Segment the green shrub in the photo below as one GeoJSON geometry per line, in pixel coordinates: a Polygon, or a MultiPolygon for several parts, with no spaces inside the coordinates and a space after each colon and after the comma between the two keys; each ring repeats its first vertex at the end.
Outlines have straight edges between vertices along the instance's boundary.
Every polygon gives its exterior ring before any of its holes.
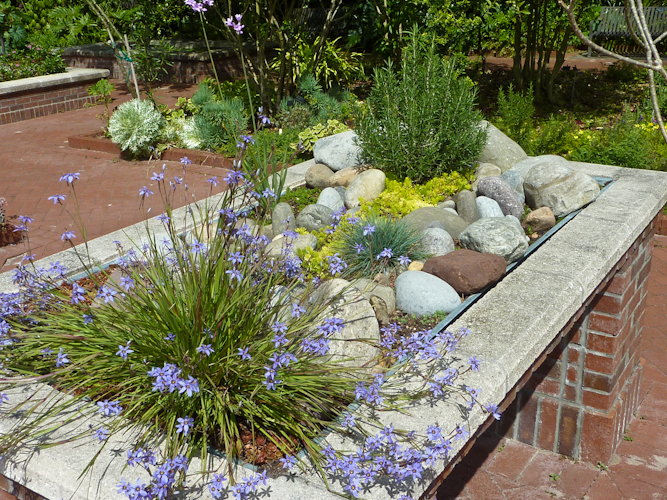
{"type": "Polygon", "coordinates": [[[539,123],[538,128],[531,131],[531,136],[529,144],[524,148],[527,154],[536,156],[546,154],[565,155],[578,148],[582,142],[582,138],[579,129],[573,119],[569,116],[552,115],[545,121],[539,123]]]}
{"type": "Polygon", "coordinates": [[[0,54],[0,82],[45,75],[65,72],[67,66],[59,53],[54,53],[35,45],[29,44],[25,48],[19,49],[11,49],[5,54],[0,54]]]}
{"type": "Polygon", "coordinates": [[[342,259],[347,263],[347,268],[342,272],[343,277],[371,277],[380,272],[389,272],[399,264],[399,257],[406,256],[412,260],[419,260],[427,257],[420,247],[421,235],[413,227],[402,221],[398,221],[392,218],[371,213],[355,224],[347,223],[341,224],[338,235],[330,245],[334,252],[339,252],[342,259]],[[391,255],[382,254],[390,249],[391,255]]]}
{"type": "Polygon", "coordinates": [[[311,204],[315,204],[320,194],[320,190],[312,189],[302,186],[303,187],[292,188],[288,188],[286,192],[280,197],[279,201],[288,203],[293,209],[298,214],[302,209],[311,204]]]}
{"type": "Polygon", "coordinates": [[[366,161],[400,178],[409,177],[416,182],[422,182],[445,173],[468,169],[481,151],[486,141],[486,131],[480,128],[481,116],[474,106],[476,93],[470,81],[460,77],[459,71],[452,62],[441,59],[435,52],[435,43],[432,38],[425,46],[420,43],[419,35],[416,31],[410,34],[408,46],[404,49],[400,73],[389,60],[386,68],[375,71],[375,84],[368,99],[369,111],[368,117],[362,120],[357,129],[366,161]]]}
{"type": "Polygon", "coordinates": [[[507,95],[502,87],[498,93],[498,114],[501,120],[495,125],[520,145],[524,150],[529,148],[532,129],[532,118],[535,111],[533,103],[533,93],[532,84],[528,91],[523,95],[513,90],[513,86],[511,83],[507,90],[507,95]]]}
{"type": "Polygon", "coordinates": [[[108,130],[113,142],[118,144],[122,151],[128,151],[135,156],[147,155],[150,147],[155,144],[160,134],[161,129],[164,124],[164,118],[151,101],[135,99],[120,105],[110,117],[108,130]]]}
{"type": "Polygon", "coordinates": [[[291,144],[292,149],[307,152],[312,152],[315,142],[322,138],[349,130],[347,126],[341,123],[337,120],[327,120],[326,125],[320,123],[297,134],[299,141],[291,144]]]}
{"type": "Polygon", "coordinates": [[[572,152],[569,157],[570,160],[618,166],[630,168],[653,169],[660,168],[660,165],[665,163],[665,159],[660,160],[656,154],[655,146],[651,141],[651,136],[655,130],[652,123],[637,124],[628,112],[623,119],[618,121],[614,126],[589,134],[590,140],[572,152]]]}

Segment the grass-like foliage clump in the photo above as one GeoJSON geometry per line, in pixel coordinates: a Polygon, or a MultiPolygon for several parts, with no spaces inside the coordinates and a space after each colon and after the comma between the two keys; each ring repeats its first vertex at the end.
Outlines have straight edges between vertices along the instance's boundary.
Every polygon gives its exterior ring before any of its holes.
{"type": "Polygon", "coordinates": [[[475,90],[470,81],[461,77],[460,72],[453,61],[445,61],[436,53],[434,39],[423,40],[415,29],[409,36],[409,42],[404,49],[400,69],[396,69],[390,60],[385,68],[375,71],[375,84],[368,99],[368,116],[360,122],[357,132],[367,161],[400,178],[409,177],[416,182],[422,182],[447,172],[462,171],[470,167],[479,155],[485,143],[487,131],[480,129],[481,115],[475,108],[475,90]]]}
{"type": "MultiPolygon", "coordinates": [[[[3,306],[2,333],[12,332],[11,350],[6,352],[5,367],[20,374],[54,382],[60,390],[73,394],[76,402],[89,397],[103,415],[122,413],[123,418],[113,419],[101,429],[102,434],[130,428],[141,429],[138,447],[161,437],[166,440],[166,453],[171,459],[187,447],[186,457],[196,453],[205,458],[210,445],[223,451],[231,460],[242,452],[242,431],[273,442],[287,454],[302,446],[319,457],[313,439],[327,423],[340,414],[358,382],[364,378],[357,369],[327,358],[330,336],[344,327],[341,319],[323,315],[327,303],[310,304],[308,298],[313,289],[295,290],[302,277],[299,262],[291,257],[270,260],[263,251],[268,239],[252,231],[242,215],[232,209],[232,201],[241,197],[246,204],[258,196],[273,197],[270,191],[260,195],[250,187],[261,182],[234,170],[225,178],[230,188],[222,197],[221,205],[193,211],[205,224],[182,239],[170,207],[160,219],[168,236],[159,240],[151,236],[137,251],[127,250],[119,260],[121,275],[116,281],[96,279],[92,292],[75,283],[70,290],[56,287],[61,278],[47,279],[47,271],[24,265],[17,270],[15,280],[22,288],[21,295],[3,306]]],[[[0,440],[0,450],[39,435],[34,431],[45,421],[40,417],[0,440]]],[[[154,174],[163,197],[174,193],[161,174],[154,174]]]]}
{"type": "Polygon", "coordinates": [[[108,131],[113,142],[118,144],[122,151],[128,151],[135,156],[148,156],[149,147],[153,145],[157,140],[164,122],[163,116],[155,107],[153,101],[134,99],[120,105],[110,117],[108,127],[108,131]]]}
{"type": "Polygon", "coordinates": [[[421,236],[412,226],[392,218],[371,213],[358,221],[353,218],[351,224],[349,219],[339,228],[337,236],[331,247],[338,252],[347,266],[343,271],[341,276],[362,277],[371,277],[380,272],[389,272],[400,264],[407,265],[410,261],[422,259],[426,257],[420,246],[421,236]]]}

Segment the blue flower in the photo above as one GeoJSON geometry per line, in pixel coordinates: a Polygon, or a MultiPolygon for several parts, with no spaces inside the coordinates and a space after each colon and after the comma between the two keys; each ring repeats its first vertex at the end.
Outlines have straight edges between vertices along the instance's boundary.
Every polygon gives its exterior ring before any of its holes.
{"type": "Polygon", "coordinates": [[[76,238],[75,233],[72,231],[65,231],[61,236],[61,240],[64,241],[68,241],[74,238],[76,238]]]}
{"type": "Polygon", "coordinates": [[[211,356],[209,355],[214,352],[214,351],[211,344],[204,344],[200,346],[195,350],[199,353],[207,356],[211,356]]]}
{"type": "Polygon", "coordinates": [[[149,197],[149,196],[154,194],[154,192],[149,189],[145,186],[144,186],[139,190],[139,194],[143,197],[149,197]]]}
{"type": "Polygon", "coordinates": [[[282,463],[282,468],[285,469],[292,470],[295,465],[296,465],[297,461],[295,457],[290,455],[286,455],[285,457],[280,459],[281,465],[282,463]]]}
{"type": "Polygon", "coordinates": [[[46,198],[49,200],[53,201],[55,205],[56,204],[61,203],[65,200],[65,195],[56,195],[46,198]]]}
{"type": "Polygon", "coordinates": [[[472,371],[479,371],[480,365],[480,360],[475,356],[468,358],[468,362],[470,366],[472,371]]]}
{"type": "Polygon", "coordinates": [[[379,253],[377,257],[377,260],[380,260],[381,258],[385,258],[389,259],[393,257],[393,251],[389,248],[387,248],[385,247],[382,252],[379,253]]]}
{"type": "Polygon", "coordinates": [[[114,302],[114,297],[118,294],[115,290],[104,285],[99,289],[97,297],[103,299],[105,303],[114,302]]]}
{"type": "Polygon", "coordinates": [[[176,432],[185,434],[183,435],[188,435],[189,431],[192,427],[194,423],[194,419],[188,416],[182,418],[177,418],[176,432]]]}
{"type": "Polygon", "coordinates": [[[364,245],[360,243],[356,243],[355,246],[357,255],[363,251],[365,251],[365,249],[364,245]]]}
{"type": "Polygon", "coordinates": [[[483,407],[488,413],[491,413],[496,420],[500,420],[501,416],[501,413],[497,405],[489,403],[483,407]]]}
{"type": "Polygon", "coordinates": [[[410,258],[407,256],[401,255],[403,256],[399,256],[398,260],[400,265],[405,266],[407,266],[412,262],[410,258]]]}
{"type": "Polygon", "coordinates": [[[167,336],[163,339],[170,341],[174,341],[176,337],[175,336],[172,332],[169,332],[167,336]]]}
{"type": "Polygon", "coordinates": [[[83,320],[85,325],[94,323],[93,322],[93,318],[92,316],[87,314],[83,314],[83,320]]]}
{"type": "Polygon", "coordinates": [[[238,355],[240,356],[242,360],[248,360],[252,359],[250,354],[249,353],[249,349],[247,348],[238,348],[237,356],[238,355]]]}
{"type": "Polygon", "coordinates": [[[293,303],[292,306],[291,317],[294,318],[298,318],[303,314],[306,312],[304,308],[300,306],[296,303],[293,303]]]}
{"type": "Polygon", "coordinates": [[[219,181],[217,176],[214,176],[208,179],[207,180],[208,183],[212,184],[214,187],[218,185],[219,181]]]}
{"type": "Polygon", "coordinates": [[[56,365],[56,367],[62,367],[71,361],[68,358],[68,354],[64,353],[63,352],[63,348],[60,348],[59,352],[57,356],[56,365]]]}
{"type": "Polygon", "coordinates": [[[363,236],[370,235],[374,232],[375,232],[375,226],[369,224],[369,225],[363,227],[363,236]]]}
{"type": "Polygon", "coordinates": [[[101,442],[106,441],[108,437],[109,433],[109,431],[103,426],[98,429],[94,430],[94,434],[97,439],[101,442]]]}
{"type": "Polygon", "coordinates": [[[119,344],[119,349],[116,353],[116,355],[120,356],[125,362],[127,359],[129,354],[135,352],[131,349],[129,347],[131,341],[132,340],[128,341],[126,346],[120,345],[119,344]]]}
{"type": "Polygon", "coordinates": [[[153,172],[153,174],[151,178],[151,180],[160,182],[164,180],[164,175],[162,172],[158,174],[158,173],[153,172]]]}

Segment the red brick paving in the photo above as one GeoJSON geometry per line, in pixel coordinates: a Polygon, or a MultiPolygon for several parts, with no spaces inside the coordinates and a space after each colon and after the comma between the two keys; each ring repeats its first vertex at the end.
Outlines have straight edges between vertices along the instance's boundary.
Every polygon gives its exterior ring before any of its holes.
{"type": "MultiPolygon", "coordinates": [[[[150,216],[161,213],[163,205],[158,196],[157,183],[150,180],[152,173],[166,164],[165,176],[183,175],[180,162],[167,162],[125,161],[113,154],[68,148],[67,138],[71,135],[94,133],[101,130],[102,120],[96,117],[104,111],[104,106],[98,106],[0,126],[0,196],[8,200],[7,216],[26,215],[35,219],[29,230],[30,252],[41,258],[65,250],[68,246],[59,239],[64,230],[74,230],[77,236],[76,243],[82,243],[81,231],[76,228],[68,211],[75,215],[74,201],[65,184],[59,182],[60,175],[69,172],[80,172],[81,178],[76,184],[81,220],[86,228],[89,240],[144,220],[146,214],[140,208],[139,189],[145,185],[157,194],[147,199],[143,209],[152,208],[150,216]],[[65,206],[55,205],[46,198],[56,194],[68,194],[65,206]]],[[[192,165],[187,168],[188,195],[201,199],[209,193],[211,186],[205,180],[212,175],[224,176],[225,169],[192,165]]],[[[158,93],[157,101],[173,106],[179,96],[192,96],[195,86],[164,86],[158,93]]],[[[16,257],[27,253],[27,244],[0,248],[0,272],[10,270],[16,257]]],[[[112,107],[130,98],[128,92],[115,91],[112,107]]],[[[184,196],[180,194],[173,205],[181,206],[185,203],[184,196]]],[[[223,190],[221,184],[213,192],[223,190]]]]}
{"type": "Polygon", "coordinates": [[[487,433],[482,436],[461,463],[457,465],[438,491],[436,500],[538,500],[542,499],[593,500],[667,500],[667,323],[664,316],[667,311],[667,242],[667,236],[657,236],[649,278],[649,292],[644,320],[644,334],[640,351],[646,360],[642,383],[642,402],[630,424],[626,435],[633,440],[621,442],[607,470],[602,470],[594,464],[574,461],[560,455],[536,449],[513,440],[499,438],[487,433]]]}

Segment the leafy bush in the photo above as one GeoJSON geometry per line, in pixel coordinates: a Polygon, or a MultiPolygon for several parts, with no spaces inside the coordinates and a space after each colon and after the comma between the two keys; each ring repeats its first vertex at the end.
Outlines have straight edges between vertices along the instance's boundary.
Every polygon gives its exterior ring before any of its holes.
{"type": "Polygon", "coordinates": [[[445,173],[468,169],[481,151],[486,139],[486,131],[480,127],[481,116],[474,106],[476,93],[471,83],[460,77],[459,72],[452,62],[442,60],[435,52],[435,43],[432,38],[424,47],[416,30],[409,37],[408,46],[404,49],[400,73],[389,60],[387,67],[375,71],[375,84],[368,99],[369,116],[362,120],[357,130],[366,161],[401,178],[408,177],[417,182],[422,182],[445,173]]]}
{"type": "Polygon", "coordinates": [[[315,142],[322,138],[349,130],[347,126],[341,123],[337,120],[327,120],[326,126],[321,123],[302,131],[298,135],[299,142],[291,144],[292,149],[308,152],[312,152],[315,142]]]}
{"type": "Polygon", "coordinates": [[[136,156],[146,155],[150,147],[156,143],[165,120],[151,101],[135,99],[120,105],[110,117],[108,130],[113,142],[118,144],[122,151],[128,151],[136,156]]]}
{"type": "Polygon", "coordinates": [[[524,149],[530,155],[541,155],[546,154],[565,155],[578,148],[582,141],[581,134],[578,133],[579,129],[572,118],[568,116],[552,115],[546,120],[540,123],[537,129],[531,131],[530,143],[524,149]]]}
{"type": "Polygon", "coordinates": [[[67,66],[59,53],[53,53],[40,47],[29,44],[23,49],[11,49],[7,54],[0,54],[0,81],[7,81],[31,77],[65,72],[67,66]]]}
{"type": "MultiPolygon", "coordinates": [[[[466,177],[456,172],[448,174],[435,178],[422,185],[414,185],[408,177],[402,182],[387,178],[386,189],[370,204],[370,208],[378,213],[390,215],[396,217],[401,217],[419,208],[427,206],[434,206],[445,199],[447,195],[452,195],[464,189],[470,189],[471,185],[466,177]]],[[[472,171],[467,174],[472,176],[472,171]]],[[[363,203],[364,208],[368,205],[363,203]]]]}
{"type": "Polygon", "coordinates": [[[498,93],[498,113],[501,118],[497,125],[500,129],[517,142],[521,147],[525,149],[529,147],[532,128],[532,117],[535,111],[533,103],[533,93],[532,84],[528,91],[523,95],[513,90],[513,86],[511,83],[508,88],[507,93],[501,88],[498,93]]]}
{"type": "Polygon", "coordinates": [[[302,186],[303,187],[292,188],[288,188],[286,192],[281,196],[279,201],[288,203],[293,209],[298,214],[302,209],[311,204],[316,204],[320,191],[302,186]]]}
{"type": "Polygon", "coordinates": [[[388,272],[398,265],[400,257],[408,257],[411,261],[426,258],[425,254],[420,247],[421,235],[413,227],[402,221],[398,221],[392,218],[371,213],[358,222],[341,224],[338,236],[330,245],[334,252],[339,252],[342,259],[347,263],[347,268],[341,273],[345,277],[371,277],[380,272],[388,272]]]}
{"type": "Polygon", "coordinates": [[[658,126],[648,121],[637,123],[631,113],[627,113],[612,127],[586,134],[589,140],[572,152],[569,156],[570,160],[611,165],[631,168],[652,169],[663,170],[667,169],[667,149],[658,130],[658,126]]]}

